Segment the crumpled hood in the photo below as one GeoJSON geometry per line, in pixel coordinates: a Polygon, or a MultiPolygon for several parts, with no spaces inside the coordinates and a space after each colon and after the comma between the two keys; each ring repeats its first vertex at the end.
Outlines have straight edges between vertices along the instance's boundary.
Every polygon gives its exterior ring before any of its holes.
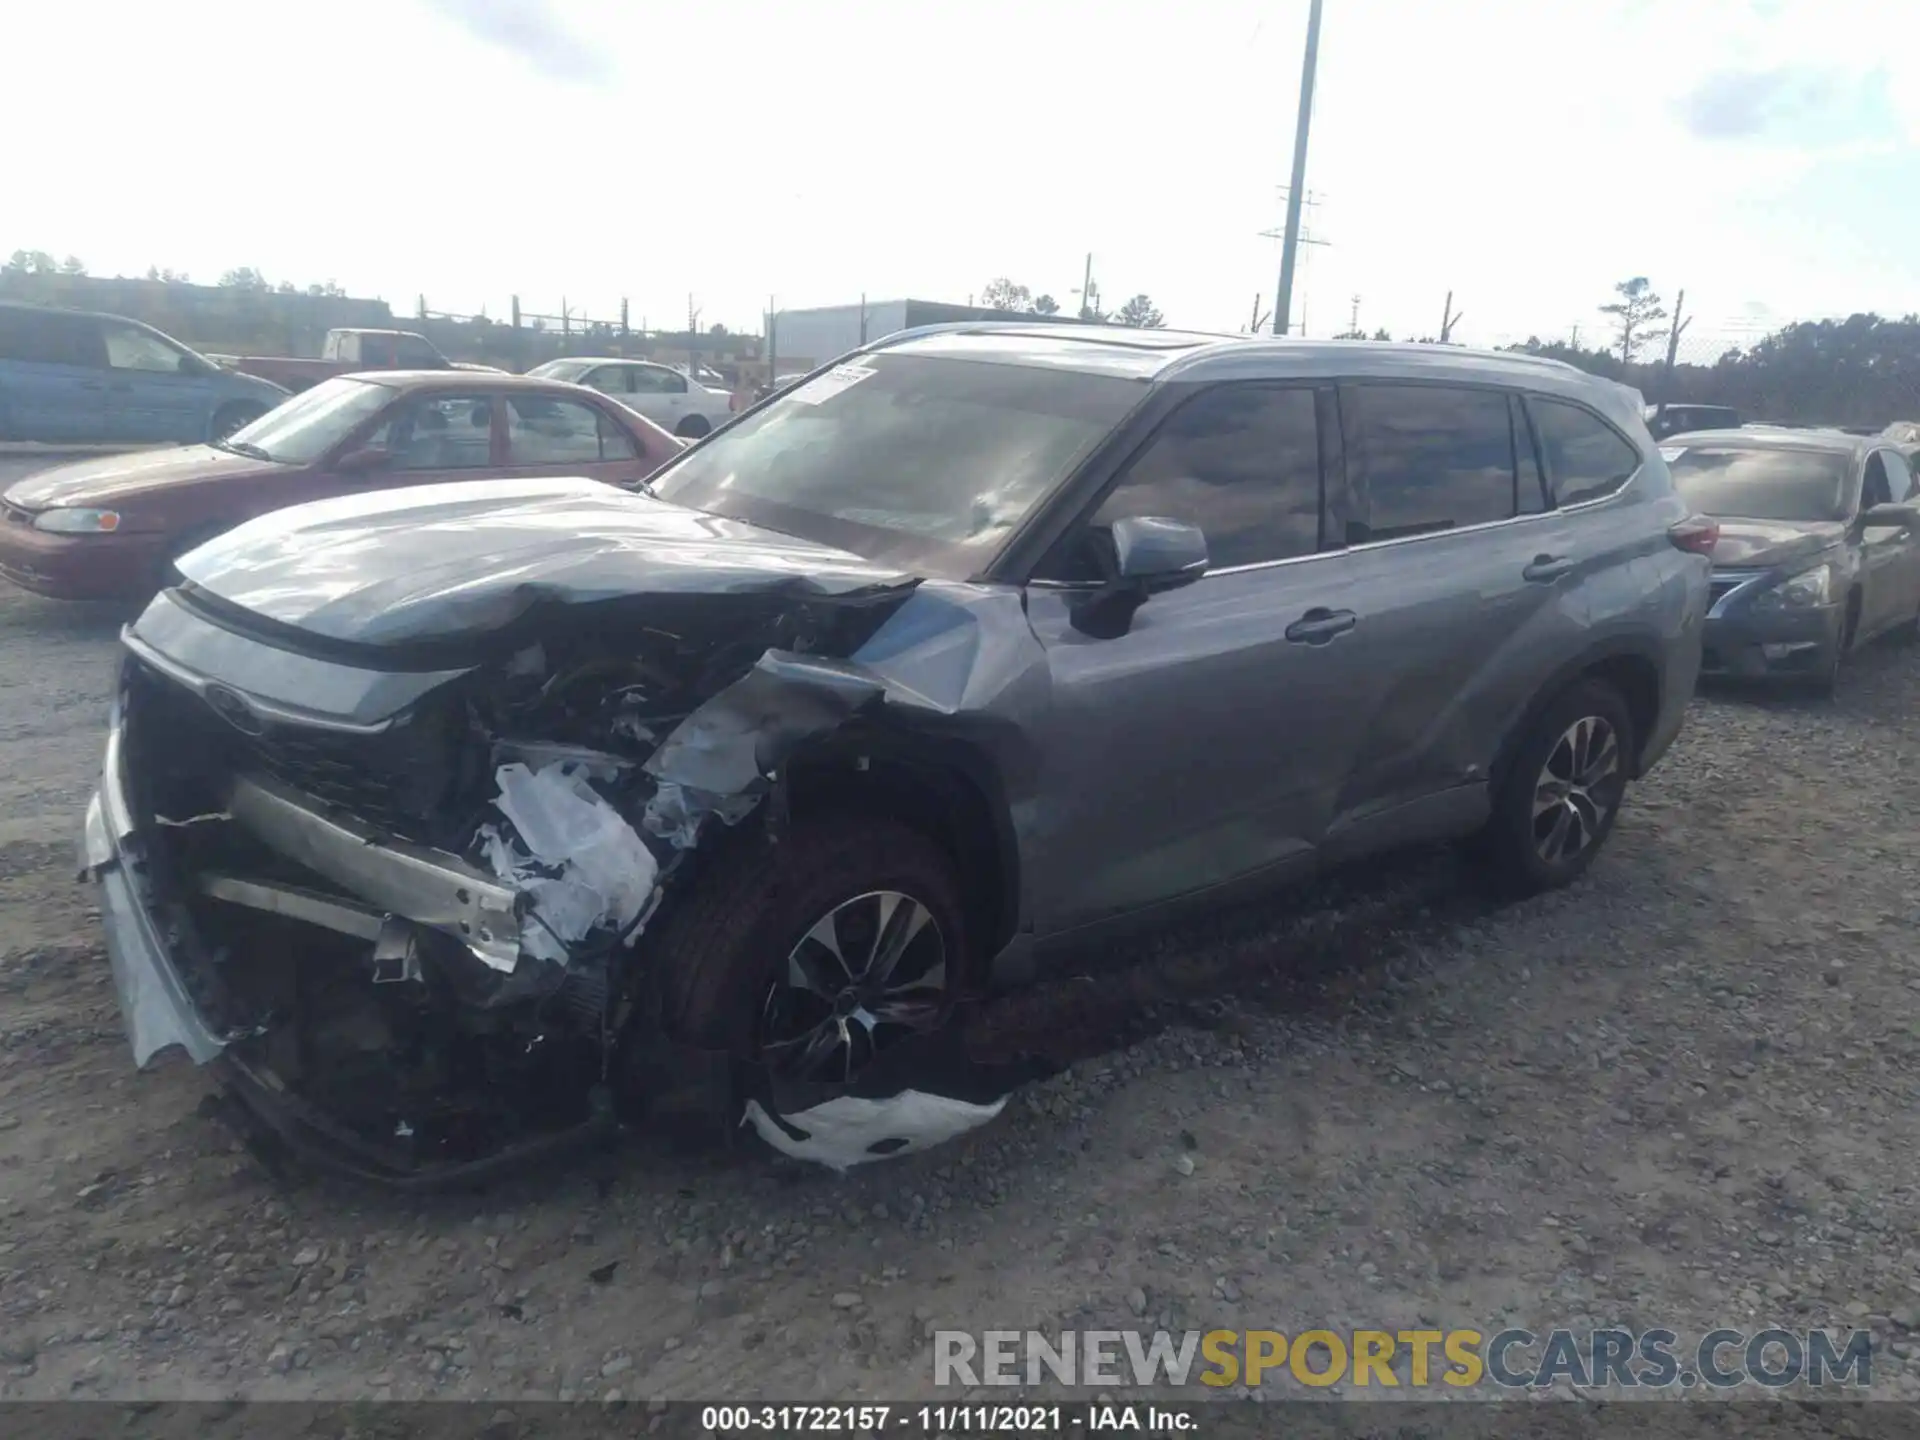
{"type": "Polygon", "coordinates": [[[289,507],[242,525],[182,558],[178,569],[193,585],[232,605],[333,641],[385,645],[464,639],[498,630],[544,599],[577,604],[651,594],[734,594],[773,592],[829,597],[912,586],[914,578],[836,549],[630,493],[586,478],[460,482],[389,490],[289,507]]]}
{"type": "Polygon", "coordinates": [[[24,478],[5,492],[7,501],[32,511],[55,507],[86,507],[123,503],[142,494],[184,482],[201,483],[266,472],[284,472],[287,467],[203,445],[188,446],[100,456],[53,467],[24,478]]]}
{"type": "Polygon", "coordinates": [[[1711,555],[1715,568],[1755,569],[1776,567],[1811,557],[1843,540],[1846,527],[1838,522],[1800,522],[1723,518],[1719,519],[1720,537],[1711,555]]]}

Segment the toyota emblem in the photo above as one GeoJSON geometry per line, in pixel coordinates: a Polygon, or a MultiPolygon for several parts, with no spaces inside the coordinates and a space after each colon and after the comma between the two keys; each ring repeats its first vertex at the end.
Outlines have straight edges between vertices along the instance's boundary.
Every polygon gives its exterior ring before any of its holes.
{"type": "Polygon", "coordinates": [[[263,722],[246,699],[236,692],[224,686],[215,685],[207,687],[203,697],[212,710],[236,729],[250,736],[259,736],[264,730],[263,722]]]}

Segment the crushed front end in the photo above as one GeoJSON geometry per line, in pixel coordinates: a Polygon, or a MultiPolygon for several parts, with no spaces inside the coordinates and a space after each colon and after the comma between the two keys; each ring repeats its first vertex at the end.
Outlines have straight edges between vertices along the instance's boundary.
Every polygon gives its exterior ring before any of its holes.
{"type": "Polygon", "coordinates": [[[671,900],[707,827],[731,827],[759,808],[764,784],[711,794],[649,772],[648,763],[687,720],[780,646],[846,645],[878,620],[745,596],[701,606],[653,607],[654,620],[602,613],[474,658],[442,656],[377,667],[275,646],[169,591],[130,628],[100,789],[87,812],[82,867],[98,883],[112,967],[137,1065],[175,1044],[216,1071],[251,1123],[328,1165],[387,1183],[428,1185],[463,1179],[595,1138],[652,1107],[724,1120],[729,1056],[688,1050],[659,1032],[636,946],[657,910],[671,900]]]}

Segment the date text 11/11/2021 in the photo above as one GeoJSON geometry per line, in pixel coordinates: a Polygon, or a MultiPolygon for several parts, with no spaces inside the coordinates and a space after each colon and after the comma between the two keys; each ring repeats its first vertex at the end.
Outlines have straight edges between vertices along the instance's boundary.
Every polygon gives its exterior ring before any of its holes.
{"type": "Polygon", "coordinates": [[[924,1435],[1031,1433],[1049,1434],[1081,1429],[1093,1432],[1130,1432],[1143,1435],[1189,1433],[1198,1428],[1192,1408],[1101,1403],[1064,1406],[1024,1406],[977,1404],[917,1406],[870,1404],[739,1405],[702,1407],[701,1429],[716,1434],[788,1433],[835,1433],[861,1435],[908,1433],[924,1435]]]}

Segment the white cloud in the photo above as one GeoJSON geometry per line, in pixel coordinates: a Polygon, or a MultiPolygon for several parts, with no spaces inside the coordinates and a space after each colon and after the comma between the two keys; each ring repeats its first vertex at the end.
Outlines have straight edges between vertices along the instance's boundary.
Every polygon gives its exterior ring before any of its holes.
{"type": "MultiPolygon", "coordinates": [[[[574,308],[668,323],[696,292],[705,323],[754,326],[769,294],[796,305],[913,294],[960,299],[1004,273],[1071,306],[1087,250],[1107,301],[1147,290],[1175,322],[1234,329],[1274,286],[1278,247],[1257,232],[1280,224],[1307,3],[927,4],[824,0],[637,7],[620,0],[336,0],[324,8],[181,0],[159,9],[76,0],[10,18],[9,52],[42,59],[14,69],[0,97],[0,125],[14,138],[0,243],[81,254],[98,272],[170,265],[209,279],[234,264],[444,309],[574,308]]],[[[1448,288],[1466,315],[1462,338],[1485,341],[1592,326],[1614,280],[1640,272],[1727,317],[1757,299],[1781,316],[1853,308],[1920,309],[1920,259],[1898,226],[1860,227],[1841,250],[1810,216],[1770,215],[1775,201],[1818,180],[1838,142],[1788,130],[1733,143],[1690,136],[1676,107],[1708,75],[1790,70],[1846,92],[1894,55],[1920,53],[1920,7],[1877,7],[1869,0],[1703,0],[1680,7],[1633,0],[1565,6],[1506,0],[1328,0],[1308,187],[1321,196],[1301,292],[1314,334],[1343,325],[1356,292],[1364,325],[1432,332],[1448,288]]],[[[1920,143],[1920,86],[1893,84],[1888,135],[1854,136],[1851,152],[1920,143]]]]}

